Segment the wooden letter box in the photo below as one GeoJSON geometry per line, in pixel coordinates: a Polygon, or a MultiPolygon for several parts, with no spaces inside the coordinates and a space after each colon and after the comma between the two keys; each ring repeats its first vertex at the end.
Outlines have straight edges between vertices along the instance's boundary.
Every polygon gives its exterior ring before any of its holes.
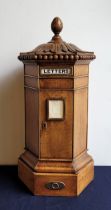
{"type": "Polygon", "coordinates": [[[69,44],[63,41],[59,34],[63,26],[62,21],[56,17],[52,22],[51,27],[54,34],[51,41],[45,44],[40,45],[31,52],[21,53],[18,58],[24,63],[24,77],[25,99],[25,152],[19,157],[18,166],[18,174],[20,178],[33,194],[37,195],[70,196],[74,196],[79,195],[88,184],[93,180],[94,174],[94,165],[92,157],[87,152],[87,138],[88,116],[88,88],[89,66],[90,61],[94,59],[95,57],[94,53],[81,50],[73,44],[69,44]]]}

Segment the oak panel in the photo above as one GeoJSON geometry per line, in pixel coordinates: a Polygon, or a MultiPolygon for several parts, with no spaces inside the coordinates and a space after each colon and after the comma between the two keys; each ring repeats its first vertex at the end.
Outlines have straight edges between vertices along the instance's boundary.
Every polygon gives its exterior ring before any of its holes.
{"type": "Polygon", "coordinates": [[[74,75],[75,77],[78,76],[88,75],[89,71],[89,66],[87,65],[75,65],[74,68],[74,75]]]}
{"type": "Polygon", "coordinates": [[[87,92],[88,92],[87,88],[79,90],[78,90],[74,92],[74,157],[75,157],[81,153],[85,150],[86,150],[87,146],[87,113],[88,115],[87,110],[88,109],[87,102],[87,92]]]}
{"type": "Polygon", "coordinates": [[[19,177],[22,181],[29,189],[33,194],[34,190],[34,178],[33,174],[32,172],[31,174],[32,170],[31,171],[29,166],[28,168],[27,165],[19,159],[18,162],[18,175],[19,177]]]}
{"type": "Polygon", "coordinates": [[[74,79],[74,87],[75,89],[81,87],[88,86],[88,77],[84,77],[82,78],[78,78],[74,79]]]}
{"type": "Polygon", "coordinates": [[[67,87],[69,89],[74,87],[74,80],[72,79],[66,79],[68,78],[63,79],[57,78],[59,79],[53,79],[49,78],[51,79],[40,79],[40,88],[56,88],[57,89],[62,88],[66,89],[67,87]]]}
{"type": "Polygon", "coordinates": [[[36,64],[28,63],[30,64],[25,64],[24,73],[26,75],[38,76],[39,72],[37,64],[36,64]]]}
{"type": "Polygon", "coordinates": [[[72,136],[73,130],[72,131],[73,125],[73,92],[71,91],[46,91],[41,91],[40,94],[40,126],[42,126],[42,122],[47,121],[46,122],[47,124],[47,128],[42,129],[42,127],[39,129],[41,129],[40,134],[40,150],[41,158],[57,159],[60,158],[71,159],[72,157],[72,142],[73,134],[72,136]],[[52,98],[58,99],[61,95],[61,98],[65,100],[65,116],[64,120],[61,121],[55,120],[46,121],[46,119],[47,119],[46,110],[46,100],[52,98]]]}
{"type": "Polygon", "coordinates": [[[38,78],[31,77],[27,76],[25,76],[24,79],[24,84],[27,86],[34,88],[38,88],[38,81],[39,83],[38,78]]]}
{"type": "Polygon", "coordinates": [[[38,141],[39,143],[39,125],[38,121],[39,117],[38,112],[38,92],[30,90],[31,89],[25,88],[25,140],[26,144],[25,147],[31,151],[33,153],[38,156],[39,145],[38,141]]]}
{"type": "Polygon", "coordinates": [[[90,164],[87,164],[82,170],[81,169],[82,173],[79,173],[77,181],[77,187],[78,185],[77,190],[77,195],[79,195],[83,190],[94,178],[94,164],[93,160],[88,163],[90,164]]]}
{"type": "Polygon", "coordinates": [[[76,175],[70,174],[59,174],[53,173],[55,174],[51,173],[53,174],[48,173],[46,174],[47,173],[42,174],[44,173],[39,174],[39,172],[36,178],[35,176],[35,188],[34,194],[42,195],[44,193],[45,195],[60,196],[67,196],[76,195],[77,193],[77,179],[76,175]],[[59,190],[48,189],[44,186],[47,186],[45,185],[51,182],[62,182],[64,184],[64,188],[59,190]],[[36,187],[37,186],[39,186],[39,188],[36,187]]]}

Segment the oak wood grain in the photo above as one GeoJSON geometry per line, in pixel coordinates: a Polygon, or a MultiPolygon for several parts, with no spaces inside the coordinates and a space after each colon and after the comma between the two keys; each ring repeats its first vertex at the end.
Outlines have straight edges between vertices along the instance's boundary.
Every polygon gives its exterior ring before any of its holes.
{"type": "Polygon", "coordinates": [[[94,53],[81,50],[76,45],[64,42],[59,34],[63,28],[63,24],[60,18],[56,16],[51,23],[51,28],[54,34],[50,42],[38,46],[30,52],[21,53],[18,57],[24,64],[24,77],[25,99],[25,152],[20,155],[18,163],[18,176],[34,195],[63,196],[78,196],[93,179],[94,177],[94,163],[92,157],[87,152],[87,146],[88,138],[87,140],[88,122],[88,91],[89,69],[89,64],[95,57],[94,53]],[[53,119],[48,116],[49,110],[49,100],[63,100],[63,114],[61,119],[53,119]],[[55,69],[57,70],[55,74],[51,73],[55,69]],[[63,74],[60,72],[66,72],[63,74]]]}

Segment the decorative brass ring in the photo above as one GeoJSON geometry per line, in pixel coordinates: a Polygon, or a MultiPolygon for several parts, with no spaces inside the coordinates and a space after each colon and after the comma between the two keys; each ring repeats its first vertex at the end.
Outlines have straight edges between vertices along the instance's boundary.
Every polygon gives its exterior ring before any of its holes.
{"type": "Polygon", "coordinates": [[[66,185],[62,182],[49,182],[45,184],[45,187],[50,190],[60,190],[64,188],[65,186],[66,185]]]}

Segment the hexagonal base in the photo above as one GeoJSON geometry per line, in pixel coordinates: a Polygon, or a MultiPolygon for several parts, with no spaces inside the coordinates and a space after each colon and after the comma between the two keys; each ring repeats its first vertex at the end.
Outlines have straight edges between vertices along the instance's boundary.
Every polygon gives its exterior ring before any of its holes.
{"type": "Polygon", "coordinates": [[[34,195],[38,195],[57,196],[75,196],[79,195],[92,180],[93,180],[94,176],[94,165],[93,160],[91,161],[80,170],[79,170],[77,174],[71,173],[39,173],[35,172],[29,167],[21,160],[19,160],[18,165],[18,173],[19,177],[22,181],[29,189],[34,195]]]}

